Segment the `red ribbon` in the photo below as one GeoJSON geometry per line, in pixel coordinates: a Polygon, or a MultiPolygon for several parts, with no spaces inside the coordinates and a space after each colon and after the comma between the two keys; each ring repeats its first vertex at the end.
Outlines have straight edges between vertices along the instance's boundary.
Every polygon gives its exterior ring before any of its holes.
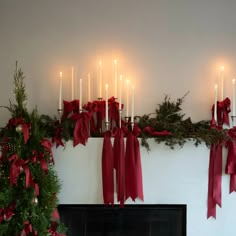
{"type": "Polygon", "coordinates": [[[63,102],[64,107],[63,112],[63,118],[68,118],[68,117],[72,112],[75,113],[79,112],[79,100],[75,99],[77,100],[70,101],[72,102],[64,101],[63,102]]]}
{"type": "Polygon", "coordinates": [[[173,134],[170,132],[165,130],[158,132],[160,131],[154,131],[154,129],[150,126],[146,126],[148,127],[143,128],[142,132],[147,133],[152,136],[170,136],[173,134]]]}
{"type": "Polygon", "coordinates": [[[48,163],[46,159],[43,157],[45,156],[43,152],[39,154],[38,154],[37,150],[34,150],[33,153],[33,157],[32,155],[31,159],[34,164],[37,160],[40,164],[42,169],[46,174],[48,171],[48,163]]]}
{"type": "Polygon", "coordinates": [[[8,126],[15,126],[20,125],[22,126],[22,130],[24,137],[24,144],[26,144],[29,138],[29,134],[30,124],[25,123],[25,122],[22,117],[18,117],[20,118],[15,119],[17,118],[11,118],[8,123],[8,126]]]}
{"type": "Polygon", "coordinates": [[[236,193],[236,127],[233,127],[233,128],[229,130],[228,135],[232,138],[226,144],[228,148],[227,162],[226,163],[225,173],[230,175],[230,188],[229,192],[232,193],[234,190],[236,193]]]}
{"type": "Polygon", "coordinates": [[[0,224],[3,220],[7,221],[11,219],[14,214],[15,207],[15,203],[12,203],[9,207],[1,208],[0,209],[0,224]]]}
{"type": "Polygon", "coordinates": [[[210,156],[209,165],[208,194],[208,205],[207,218],[212,217],[216,218],[216,205],[219,205],[221,208],[221,190],[222,162],[222,145],[218,144],[213,144],[211,145],[210,156]]]}
{"type": "Polygon", "coordinates": [[[53,135],[52,142],[55,143],[56,143],[56,148],[59,146],[63,146],[64,148],[64,143],[62,141],[61,133],[62,129],[61,127],[57,127],[54,132],[54,137],[53,135]]]}
{"type": "Polygon", "coordinates": [[[33,228],[31,224],[30,225],[29,221],[25,221],[24,223],[24,227],[21,233],[21,236],[31,235],[32,236],[37,236],[38,234],[36,230],[33,230],[33,228]]]}
{"type": "Polygon", "coordinates": [[[56,232],[57,228],[57,222],[52,222],[51,225],[51,227],[49,228],[47,232],[52,236],[65,236],[67,235],[56,232]]]}
{"type": "Polygon", "coordinates": [[[114,97],[110,97],[112,98],[108,99],[108,113],[111,120],[111,125],[113,122],[112,123],[113,119],[115,122],[115,126],[118,126],[119,124],[119,103],[117,102],[116,101],[114,97]]]}
{"type": "Polygon", "coordinates": [[[51,141],[45,138],[44,137],[41,141],[41,145],[43,146],[45,150],[49,152],[49,153],[52,158],[52,163],[55,164],[55,162],[52,150],[53,144],[51,141]]]}
{"type": "Polygon", "coordinates": [[[89,126],[90,114],[87,112],[81,112],[83,113],[79,113],[72,115],[71,119],[74,120],[76,120],[76,123],[74,129],[74,136],[73,145],[74,147],[80,143],[84,145],[86,145],[86,143],[90,134],[89,131],[89,126]]]}

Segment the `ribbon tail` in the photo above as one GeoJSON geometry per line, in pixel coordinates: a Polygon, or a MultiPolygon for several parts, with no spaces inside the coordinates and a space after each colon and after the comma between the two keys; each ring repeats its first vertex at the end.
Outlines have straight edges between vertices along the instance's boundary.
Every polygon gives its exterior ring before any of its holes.
{"type": "Polygon", "coordinates": [[[235,174],[231,174],[230,177],[230,193],[235,192],[236,192],[236,175],[235,174]]]}

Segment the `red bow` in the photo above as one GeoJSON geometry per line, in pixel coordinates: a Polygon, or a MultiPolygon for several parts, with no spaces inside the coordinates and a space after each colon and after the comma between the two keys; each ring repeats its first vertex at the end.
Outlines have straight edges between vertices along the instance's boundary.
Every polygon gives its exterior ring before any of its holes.
{"type": "Polygon", "coordinates": [[[21,233],[21,236],[32,235],[32,236],[36,236],[38,235],[36,230],[33,230],[32,225],[28,222],[30,221],[25,221],[24,223],[24,227],[21,233]]]}
{"type": "Polygon", "coordinates": [[[149,135],[154,136],[170,136],[173,134],[170,132],[165,130],[158,132],[160,131],[154,131],[154,129],[150,126],[146,126],[148,127],[143,128],[142,132],[148,133],[149,135]]]}
{"type": "Polygon", "coordinates": [[[15,205],[13,202],[9,207],[1,208],[0,209],[0,224],[3,220],[7,221],[11,219],[14,214],[15,206],[15,205]]]}
{"type": "Polygon", "coordinates": [[[72,102],[64,101],[63,102],[64,106],[63,113],[63,118],[67,118],[70,113],[74,112],[76,112],[74,113],[79,112],[79,100],[75,99],[77,100],[70,101],[72,102]]]}
{"type": "Polygon", "coordinates": [[[74,129],[74,136],[73,145],[74,147],[80,143],[84,145],[86,145],[86,143],[90,134],[89,131],[89,126],[90,114],[87,112],[81,112],[83,113],[79,113],[72,115],[71,119],[74,120],[76,120],[76,123],[74,129]]]}
{"type": "Polygon", "coordinates": [[[44,171],[46,174],[48,171],[48,163],[46,159],[44,157],[44,153],[42,153],[38,154],[37,150],[34,150],[33,152],[33,156],[31,158],[33,163],[35,163],[38,159],[39,164],[40,162],[41,167],[44,171]]]}
{"type": "Polygon", "coordinates": [[[22,126],[22,130],[24,137],[24,144],[26,144],[29,138],[29,134],[30,124],[25,123],[25,122],[22,117],[20,117],[16,119],[15,118],[11,118],[8,123],[8,126],[15,126],[20,125],[22,126]]]}
{"type": "Polygon", "coordinates": [[[44,137],[41,141],[41,145],[43,146],[45,150],[47,150],[52,158],[52,163],[55,164],[55,162],[52,150],[53,144],[51,141],[45,138],[44,137]]]}
{"type": "Polygon", "coordinates": [[[57,226],[57,222],[53,222],[52,221],[51,226],[48,230],[48,233],[52,236],[65,236],[67,235],[56,232],[57,226]]]}
{"type": "Polygon", "coordinates": [[[54,132],[54,137],[52,139],[53,144],[55,142],[56,143],[56,147],[61,146],[62,146],[64,147],[64,143],[62,142],[61,133],[62,128],[61,127],[57,127],[54,132]]]}
{"type": "MultiPolygon", "coordinates": [[[[115,121],[115,126],[118,126],[119,124],[119,103],[117,102],[116,101],[114,97],[111,97],[108,101],[108,107],[109,107],[108,111],[110,119],[115,121]]],[[[112,120],[111,123],[112,125],[112,120]]]]}

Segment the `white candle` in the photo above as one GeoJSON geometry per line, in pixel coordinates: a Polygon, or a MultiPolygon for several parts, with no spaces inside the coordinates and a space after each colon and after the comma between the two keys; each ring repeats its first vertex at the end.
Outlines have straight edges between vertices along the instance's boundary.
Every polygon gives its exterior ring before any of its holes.
{"type": "Polygon", "coordinates": [[[214,117],[216,123],[217,121],[217,102],[218,90],[218,86],[219,85],[215,84],[215,94],[214,109],[214,117]]]}
{"type": "Polygon", "coordinates": [[[122,108],[122,80],[123,76],[121,74],[120,77],[120,83],[119,96],[119,110],[123,109],[122,108]]]}
{"type": "Polygon", "coordinates": [[[114,97],[117,98],[117,60],[114,60],[114,97]]]}
{"type": "Polygon", "coordinates": [[[106,98],[105,103],[105,121],[107,125],[108,121],[108,84],[106,84],[105,87],[105,93],[106,97],[105,100],[106,98]]]}
{"type": "Polygon", "coordinates": [[[71,73],[71,77],[72,75],[71,80],[71,98],[73,102],[74,98],[74,69],[72,66],[71,73]]]}
{"type": "Polygon", "coordinates": [[[129,117],[129,80],[126,80],[126,117],[129,117]]]}
{"type": "Polygon", "coordinates": [[[102,99],[102,61],[99,61],[99,94],[98,98],[102,99]]]}
{"type": "Polygon", "coordinates": [[[131,111],[131,124],[135,123],[134,122],[134,86],[132,86],[132,99],[131,104],[132,102],[131,111]]]}
{"type": "Polygon", "coordinates": [[[224,99],[224,66],[221,66],[221,101],[225,100],[224,99]]]}
{"type": "Polygon", "coordinates": [[[232,79],[233,89],[233,99],[232,97],[233,102],[232,106],[233,108],[232,115],[235,116],[235,112],[236,106],[235,101],[236,103],[235,98],[235,78],[232,79]]]}
{"type": "Polygon", "coordinates": [[[79,111],[82,112],[82,78],[80,78],[80,83],[79,92],[80,90],[79,97],[79,111]]]}
{"type": "Polygon", "coordinates": [[[91,86],[90,83],[90,73],[88,73],[88,102],[91,101],[90,87],[91,86]]]}
{"type": "Polygon", "coordinates": [[[58,109],[61,110],[62,110],[62,72],[60,72],[59,75],[59,105],[58,109]]]}

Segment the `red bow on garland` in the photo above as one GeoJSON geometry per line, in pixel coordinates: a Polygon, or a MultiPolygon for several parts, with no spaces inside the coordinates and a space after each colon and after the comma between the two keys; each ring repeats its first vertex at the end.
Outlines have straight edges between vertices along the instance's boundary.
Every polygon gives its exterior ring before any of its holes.
{"type": "Polygon", "coordinates": [[[15,203],[12,203],[9,207],[1,208],[0,209],[0,224],[3,220],[7,221],[11,219],[14,214],[15,207],[15,203]]]}
{"type": "Polygon", "coordinates": [[[57,228],[57,222],[52,222],[51,225],[52,226],[48,229],[47,233],[48,231],[49,235],[54,236],[65,236],[67,235],[56,232],[57,228]]]}
{"type": "Polygon", "coordinates": [[[170,132],[165,130],[161,131],[154,131],[154,129],[150,126],[146,126],[148,127],[143,128],[142,132],[147,133],[152,136],[170,136],[173,134],[170,132]]]}
{"type": "Polygon", "coordinates": [[[78,113],[79,111],[79,100],[75,99],[77,100],[70,101],[72,102],[64,101],[63,100],[64,110],[63,108],[63,113],[62,117],[65,118],[69,118],[67,117],[71,115],[71,113],[78,113]]]}
{"type": "Polygon", "coordinates": [[[38,234],[36,230],[33,230],[33,228],[31,224],[30,225],[29,221],[25,221],[24,223],[24,227],[21,233],[21,236],[31,235],[32,236],[38,236],[38,234]]]}
{"type": "Polygon", "coordinates": [[[41,145],[43,146],[45,150],[49,152],[49,153],[52,158],[52,163],[55,164],[55,162],[52,150],[53,144],[51,141],[45,138],[44,137],[41,141],[41,145]]]}

